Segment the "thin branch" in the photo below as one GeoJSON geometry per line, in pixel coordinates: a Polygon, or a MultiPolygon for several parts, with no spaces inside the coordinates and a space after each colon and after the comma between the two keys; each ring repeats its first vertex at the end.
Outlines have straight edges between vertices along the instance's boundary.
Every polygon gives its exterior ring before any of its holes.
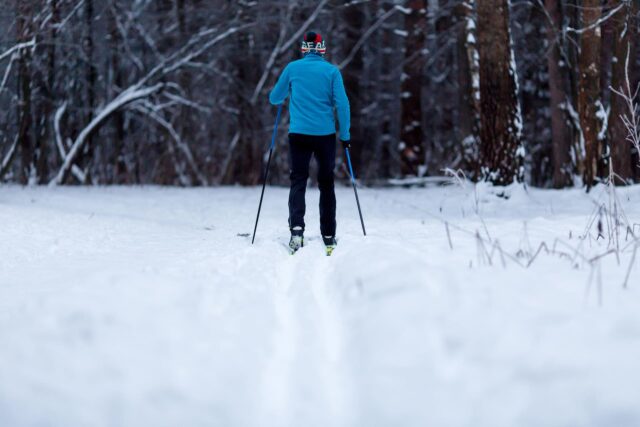
{"type": "Polygon", "coordinates": [[[571,27],[567,27],[565,31],[577,34],[582,34],[586,32],[594,29],[600,26],[614,15],[626,5],[625,3],[622,3],[610,11],[604,16],[597,20],[597,21],[586,27],[578,29],[571,27]]]}
{"type": "Polygon", "coordinates": [[[178,160],[174,146],[180,138],[179,134],[175,130],[173,126],[158,114],[154,110],[153,105],[149,106],[145,105],[134,105],[133,109],[141,114],[145,117],[149,117],[168,131],[171,137],[168,145],[170,153],[173,159],[174,167],[179,177],[181,185],[186,187],[190,185],[190,180],[185,174],[184,168],[178,160]]]}
{"type": "Polygon", "coordinates": [[[627,131],[627,135],[626,140],[630,142],[639,154],[640,152],[640,118],[637,112],[636,98],[640,89],[640,84],[632,94],[631,81],[629,74],[629,62],[631,55],[629,43],[627,46],[627,53],[625,61],[625,88],[621,88],[618,90],[610,86],[610,90],[619,96],[622,97],[626,104],[627,109],[626,113],[619,115],[627,131]]]}
{"type": "Polygon", "coordinates": [[[154,106],[150,102],[146,101],[143,104],[145,109],[149,115],[151,117],[168,131],[178,147],[183,153],[192,170],[198,179],[198,180],[202,186],[207,186],[208,184],[206,177],[200,171],[196,163],[193,155],[187,143],[183,141],[179,133],[175,129],[173,125],[156,112],[154,106]]]}
{"type": "Polygon", "coordinates": [[[308,29],[311,25],[317,18],[319,14],[323,9],[328,2],[328,0],[322,0],[318,5],[314,11],[293,36],[279,49],[278,54],[282,54],[286,52],[291,46],[293,44],[300,40],[302,36],[308,29]]]}
{"type": "Polygon", "coordinates": [[[55,30],[59,32],[67,23],[72,17],[81,7],[84,3],[84,0],[80,0],[76,5],[72,11],[62,20],[62,22],[54,26],[55,30]]]}
{"type": "Polygon", "coordinates": [[[0,84],[0,93],[2,93],[5,89],[6,84],[8,80],[8,78],[12,69],[12,66],[18,56],[17,53],[15,53],[11,55],[11,57],[10,61],[5,70],[5,73],[2,81],[0,84]]]}
{"type": "Polygon", "coordinates": [[[250,100],[251,104],[254,106],[261,91],[264,86],[274,64],[279,52],[280,46],[283,41],[286,34],[286,27],[285,22],[289,22],[291,17],[292,8],[290,4],[287,14],[285,18],[281,23],[279,36],[276,45],[271,53],[266,65],[265,65],[263,73],[259,81],[254,90],[254,92],[250,100]]]}
{"type": "Polygon", "coordinates": [[[338,65],[338,69],[342,69],[348,65],[354,58],[357,53],[371,35],[389,18],[398,11],[402,10],[401,6],[396,5],[380,17],[362,36],[354,46],[347,57],[338,65]]]}
{"type": "Polygon", "coordinates": [[[228,147],[226,151],[226,155],[221,167],[220,172],[216,180],[216,184],[221,184],[228,172],[229,167],[239,141],[240,137],[240,133],[241,132],[237,131],[228,147]]]}

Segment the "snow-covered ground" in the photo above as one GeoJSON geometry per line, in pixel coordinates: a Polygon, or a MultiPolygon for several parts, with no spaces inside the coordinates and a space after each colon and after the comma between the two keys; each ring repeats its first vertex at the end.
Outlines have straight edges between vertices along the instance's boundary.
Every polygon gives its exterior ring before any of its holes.
{"type": "MultiPolygon", "coordinates": [[[[0,426],[537,426],[639,426],[640,417],[640,250],[626,290],[622,286],[631,258],[631,250],[590,264],[586,259],[608,251],[606,240],[581,239],[602,189],[592,192],[509,189],[510,199],[497,197],[491,189],[452,186],[423,189],[362,189],[360,195],[369,236],[363,238],[351,188],[338,189],[339,245],[333,257],[325,257],[318,234],[317,189],[308,190],[307,246],[294,256],[287,255],[287,190],[268,187],[255,246],[249,243],[259,195],[258,188],[182,189],[148,188],[0,188],[0,426]],[[544,240],[552,251],[556,237],[555,253],[541,253],[529,268],[523,267],[544,240]]],[[[640,186],[618,190],[629,221],[640,224],[640,186]]]]}

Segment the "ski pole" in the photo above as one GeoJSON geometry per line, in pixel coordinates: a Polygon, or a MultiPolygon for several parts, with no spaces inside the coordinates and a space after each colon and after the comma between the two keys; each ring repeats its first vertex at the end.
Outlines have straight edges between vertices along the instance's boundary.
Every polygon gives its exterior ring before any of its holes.
{"type": "Polygon", "coordinates": [[[271,160],[274,149],[278,126],[281,114],[282,106],[284,104],[279,104],[277,112],[277,116],[275,122],[269,153],[268,159],[264,174],[263,180],[263,184],[260,199],[256,220],[254,228],[252,240],[252,245],[254,242],[257,228],[266,185],[271,160]]]}
{"type": "Polygon", "coordinates": [[[359,201],[355,178],[354,175],[349,150],[348,148],[345,148],[346,155],[348,163],[351,180],[355,195],[357,205],[360,219],[364,236],[366,236],[366,232],[364,223],[361,209],[359,201]]]}

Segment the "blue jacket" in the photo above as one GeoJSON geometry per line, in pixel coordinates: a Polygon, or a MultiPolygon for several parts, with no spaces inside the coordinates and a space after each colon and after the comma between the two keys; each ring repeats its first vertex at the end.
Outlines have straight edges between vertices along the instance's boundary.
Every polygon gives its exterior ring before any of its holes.
{"type": "Polygon", "coordinates": [[[269,99],[272,104],[280,105],[291,92],[290,107],[290,125],[289,132],[310,135],[327,135],[336,133],[336,125],[334,115],[335,106],[339,123],[341,140],[350,140],[350,109],[341,74],[338,68],[328,62],[320,55],[309,53],[302,59],[291,62],[286,66],[271,93],[269,99]]]}

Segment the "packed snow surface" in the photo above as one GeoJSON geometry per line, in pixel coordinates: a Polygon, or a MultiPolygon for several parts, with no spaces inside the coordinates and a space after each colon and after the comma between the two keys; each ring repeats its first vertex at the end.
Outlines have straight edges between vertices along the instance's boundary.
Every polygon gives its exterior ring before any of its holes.
{"type": "MultiPolygon", "coordinates": [[[[307,245],[295,256],[287,254],[287,189],[267,188],[255,246],[250,243],[260,189],[256,188],[177,189],[153,188],[0,188],[0,426],[531,426],[639,426],[640,414],[640,250],[625,290],[623,284],[632,259],[631,237],[621,233],[619,260],[611,253],[596,261],[588,261],[612,248],[608,238],[599,238],[593,207],[609,200],[601,187],[586,195],[582,190],[548,191],[510,187],[505,194],[486,186],[456,185],[421,189],[361,189],[360,195],[368,236],[363,237],[351,187],[338,189],[338,247],[332,257],[325,257],[318,229],[317,189],[307,192],[307,245]],[[549,247],[533,258],[542,241],[549,247]]],[[[629,223],[640,223],[640,186],[617,190],[629,223]]]]}

